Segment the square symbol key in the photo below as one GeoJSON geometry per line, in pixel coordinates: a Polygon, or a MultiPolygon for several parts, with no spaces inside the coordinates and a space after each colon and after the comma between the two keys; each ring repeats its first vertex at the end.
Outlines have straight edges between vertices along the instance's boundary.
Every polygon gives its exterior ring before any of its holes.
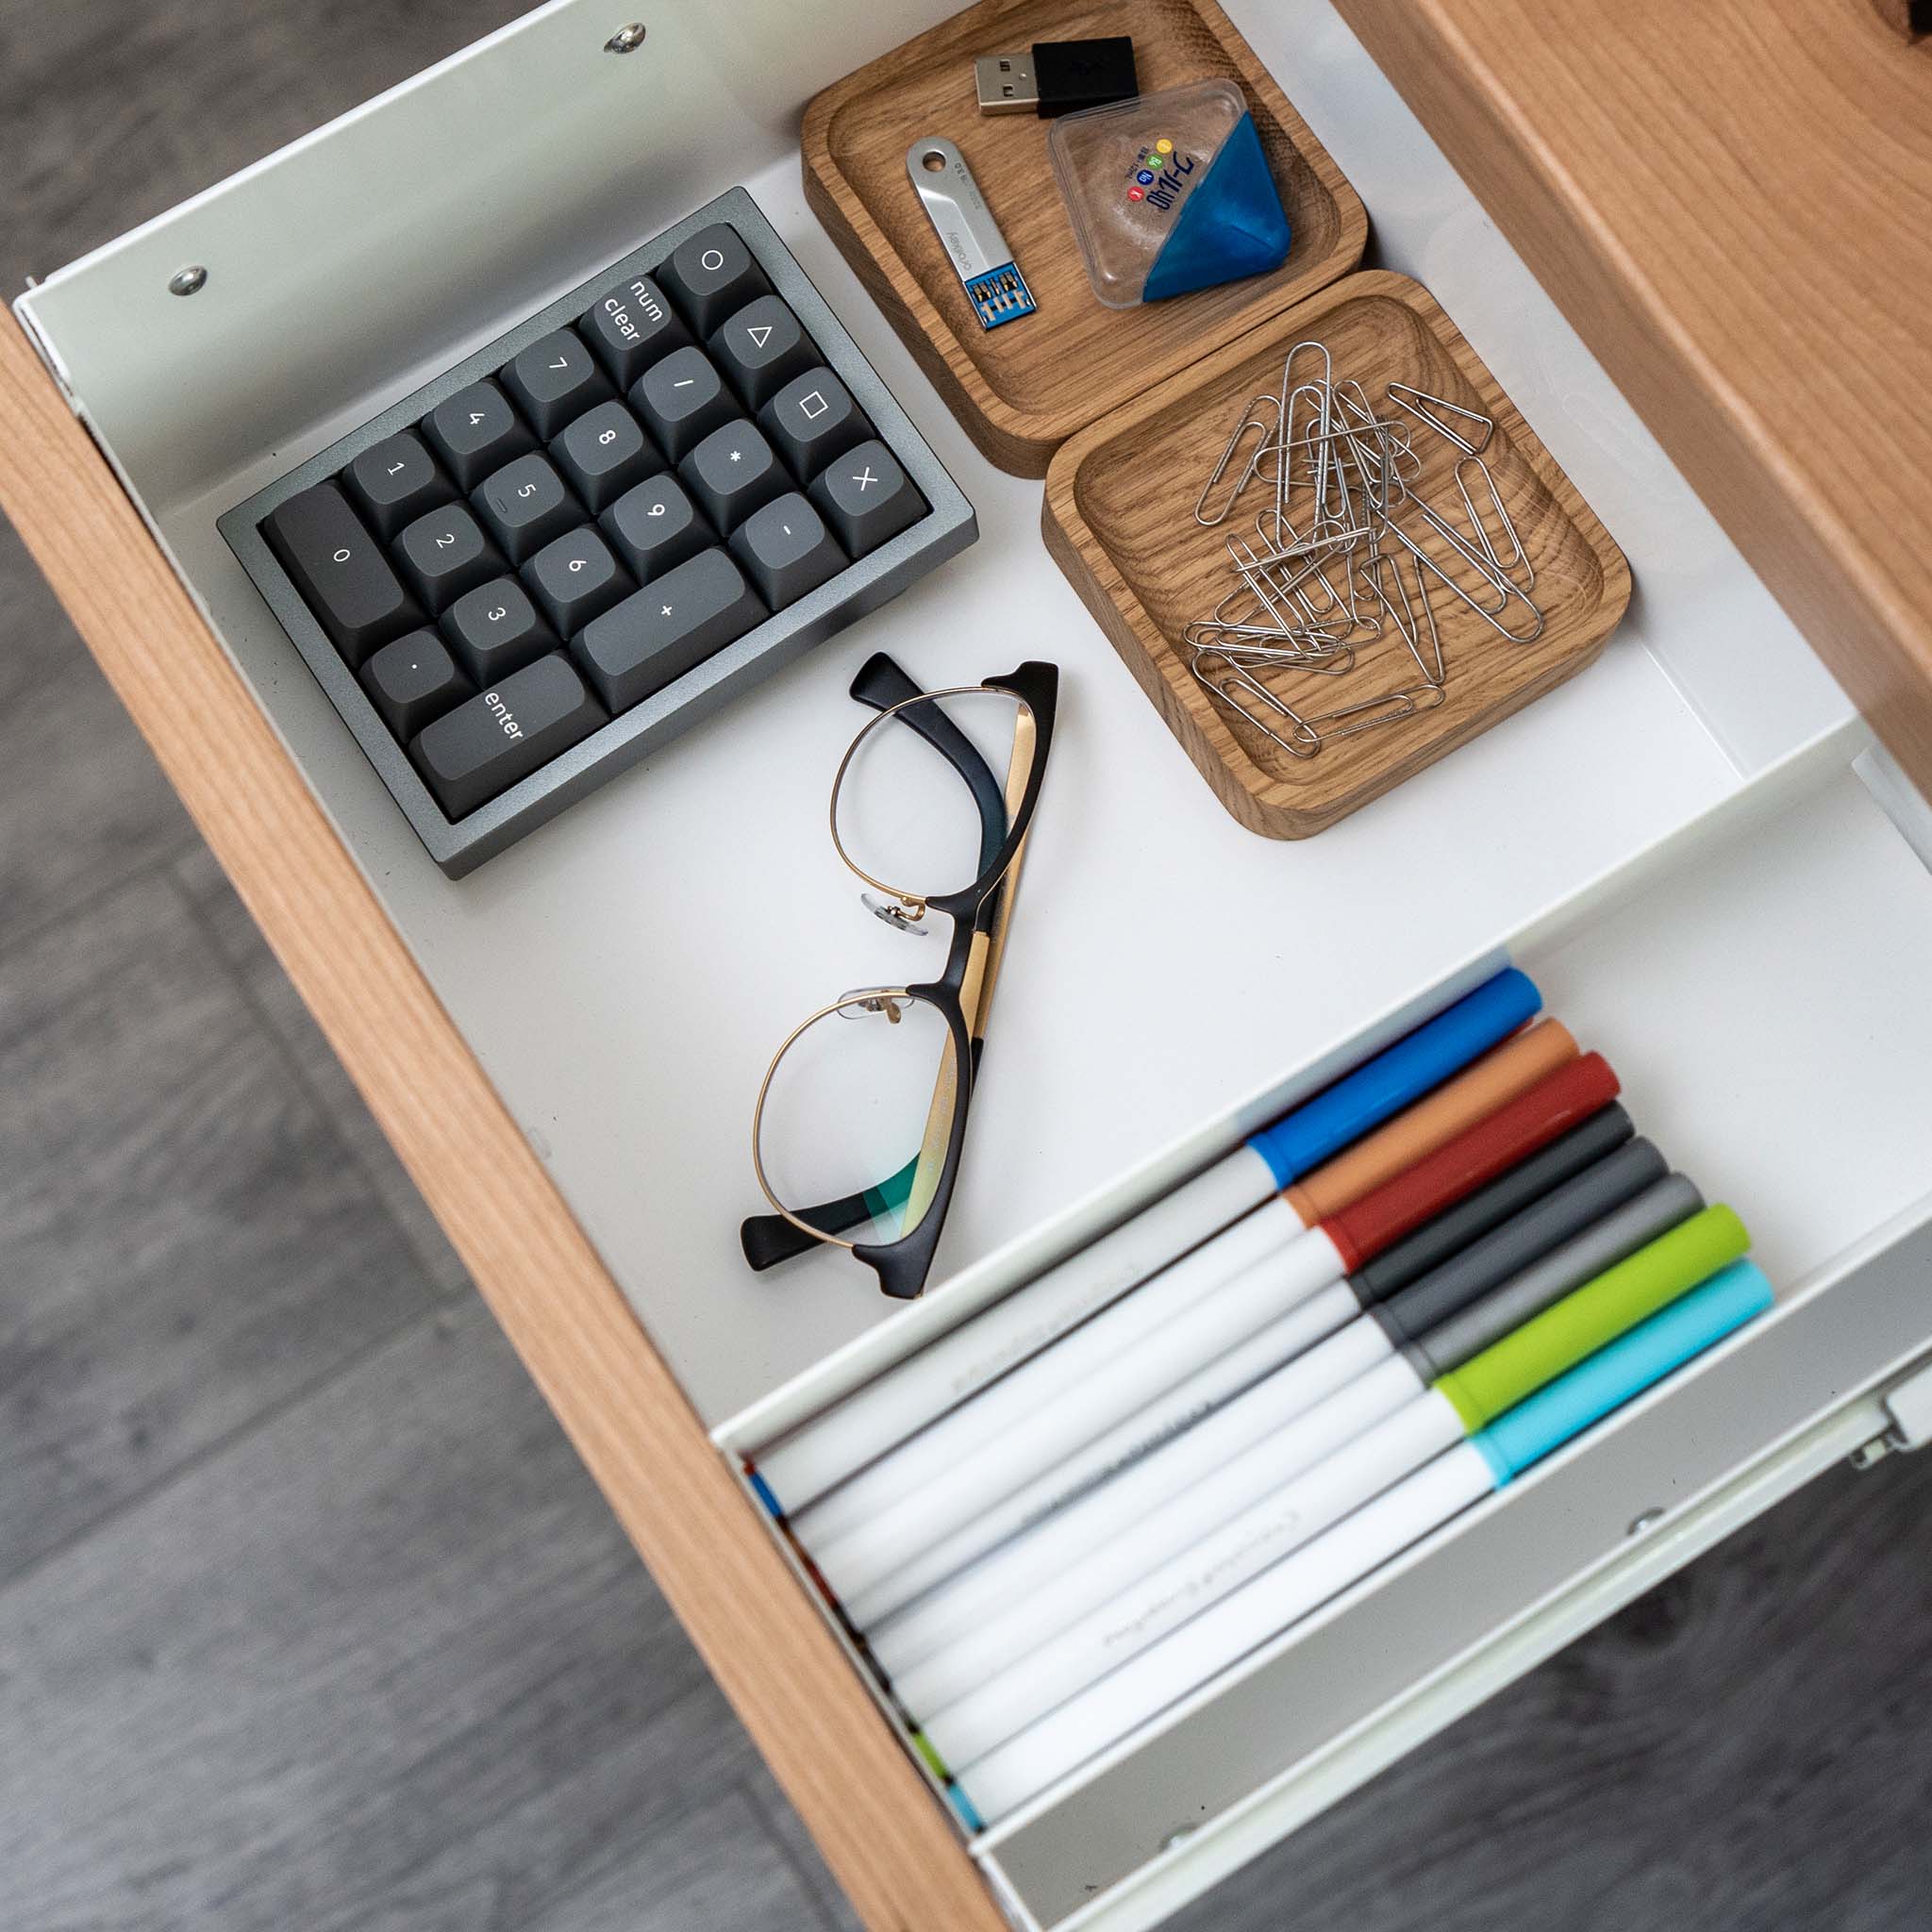
{"type": "Polygon", "coordinates": [[[758,423],[796,477],[807,482],[845,451],[873,437],[875,432],[841,380],[822,364],[796,376],[768,400],[758,411],[758,423]]]}

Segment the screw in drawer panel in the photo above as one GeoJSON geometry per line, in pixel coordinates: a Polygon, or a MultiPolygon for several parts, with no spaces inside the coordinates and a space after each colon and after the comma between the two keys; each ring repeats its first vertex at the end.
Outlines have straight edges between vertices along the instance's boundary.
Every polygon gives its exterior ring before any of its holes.
{"type": "Polygon", "coordinates": [[[622,27],[605,42],[605,51],[614,54],[625,55],[634,52],[646,40],[647,28],[643,23],[633,22],[622,27]]]}
{"type": "Polygon", "coordinates": [[[194,264],[178,269],[168,282],[168,290],[174,295],[185,297],[198,292],[208,282],[208,270],[204,265],[194,264]]]}
{"type": "Polygon", "coordinates": [[[1663,1521],[1668,1511],[1660,1507],[1647,1509],[1635,1518],[1628,1526],[1626,1534],[1630,1539],[1644,1536],[1663,1521]]]}

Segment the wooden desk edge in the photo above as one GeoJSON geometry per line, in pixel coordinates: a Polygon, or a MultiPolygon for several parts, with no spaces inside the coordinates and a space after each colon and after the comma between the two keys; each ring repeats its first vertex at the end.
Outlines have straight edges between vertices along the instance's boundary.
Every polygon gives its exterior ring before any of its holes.
{"type": "Polygon", "coordinates": [[[1528,129],[1504,81],[1465,40],[1443,0],[1337,0],[1338,9],[1681,470],[1703,500],[1922,791],[1932,798],[1932,664],[1912,615],[1836,541],[1834,508],[1807,491],[1689,349],[1672,317],[1640,278],[1626,273],[1624,254],[1576,182],[1528,129]]]}
{"type": "Polygon", "coordinates": [[[470,1271],[471,1275],[871,1932],[1006,1932],[1007,1923],[946,1818],[707,1436],[703,1425],[395,931],[286,751],[12,318],[0,334],[0,502],[470,1271]]]}

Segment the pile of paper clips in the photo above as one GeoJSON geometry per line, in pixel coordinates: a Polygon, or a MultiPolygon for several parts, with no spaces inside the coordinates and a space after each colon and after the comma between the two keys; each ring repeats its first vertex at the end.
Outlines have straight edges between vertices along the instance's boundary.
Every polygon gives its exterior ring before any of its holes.
{"type": "Polygon", "coordinates": [[[1221,527],[1257,492],[1265,499],[1250,528],[1224,539],[1235,582],[1210,615],[1187,626],[1193,675],[1213,698],[1296,758],[1313,758],[1326,743],[1416,715],[1442,704],[1448,675],[1431,585],[1453,595],[1511,643],[1527,645],[1541,636],[1544,615],[1530,596],[1536,575],[1484,455],[1495,428],[1491,418],[1400,382],[1386,385],[1387,412],[1378,416],[1357,379],[1335,379],[1328,347],[1313,340],[1296,342],[1284,362],[1279,387],[1248,399],[1194,508],[1203,527],[1221,527]],[[1255,675],[1268,669],[1341,677],[1355,669],[1357,653],[1392,632],[1418,675],[1394,691],[1319,712],[1294,708],[1255,675]],[[1424,430],[1457,453],[1450,477],[1467,526],[1458,528],[1456,508],[1429,502],[1418,488],[1424,463],[1415,441],[1424,430]]]}

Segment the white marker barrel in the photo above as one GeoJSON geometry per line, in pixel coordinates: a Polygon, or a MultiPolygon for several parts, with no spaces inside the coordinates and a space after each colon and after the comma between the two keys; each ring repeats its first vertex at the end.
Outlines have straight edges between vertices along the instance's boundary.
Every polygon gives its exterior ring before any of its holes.
{"type": "MultiPolygon", "coordinates": [[[[1015,1292],[976,1314],[757,1457],[758,1476],[790,1516],[878,1457],[917,1433],[1109,1304],[1264,1203],[1275,1193],[1274,1174],[1261,1156],[1247,1143],[1015,1292]]],[[[1284,1208],[1294,1228],[1300,1220],[1284,1208]]]]}
{"type": "Polygon", "coordinates": [[[908,1444],[858,1480],[879,1492],[873,1508],[841,1536],[822,1541],[814,1510],[797,1523],[795,1531],[835,1595],[869,1589],[924,1549],[1010,1495],[1045,1466],[1088,1444],[1291,1307],[1306,1318],[1306,1347],[1340,1327],[1359,1306],[1343,1282],[1347,1263],[1327,1234],[1315,1229],[1189,1304],[1123,1350],[1106,1329],[1140,1297],[1129,1298],[955,1412],[947,1431],[946,1455],[937,1461],[922,1443],[908,1444]],[[1332,1283],[1336,1292],[1307,1305],[1332,1283]]]}
{"type": "Polygon", "coordinates": [[[993,1677],[1089,1611],[1105,1607],[1180,1548],[1188,1547],[1255,1499],[1297,1476],[1416,1399],[1421,1386],[1409,1363],[1383,1348],[1380,1362],[1311,1401],[1310,1391],[1351,1355],[1361,1339],[1357,1322],[1304,1355],[1201,1425],[1045,1524],[993,1553],[984,1563],[867,1637],[874,1657],[914,1713],[940,1709],[993,1677]]]}
{"type": "Polygon", "coordinates": [[[948,1764],[970,1764],[1148,1648],[1466,1437],[1461,1421],[1446,1397],[1424,1392],[1353,1443],[1286,1483],[1274,1480],[1264,1442],[1225,1471],[1223,1490],[1202,1511],[1222,1520],[1207,1536],[1189,1537],[1191,1496],[1177,1498],[1146,1525],[1150,1551],[1160,1545],[1173,1552],[1111,1600],[1103,1603],[929,1717],[897,1686],[928,1741],[948,1764]],[[1239,1494],[1250,1505],[1224,1517],[1224,1505],[1239,1494]]]}
{"type": "MultiPolygon", "coordinates": [[[[1056,1541],[1066,1561],[1075,1558],[1093,1543],[1068,1541],[1103,1489],[1109,1491],[1143,1458],[1159,1458],[1157,1502],[1227,1459],[1293,1412],[1257,1389],[1299,1357],[1306,1344],[1307,1321],[1298,1308],[1288,1311],[1184,1380],[1153,1407],[1131,1416],[1037,1475],[1008,1497],[925,1550],[874,1587],[843,1601],[846,1614],[874,1641],[882,1630],[917,1648],[894,1652],[908,1664],[968,1632],[1006,1604],[1013,1572],[1000,1568],[1031,1539],[1025,1533],[1054,1517],[1056,1541]]],[[[1331,1347],[1333,1337],[1309,1354],[1331,1347]]]]}
{"type": "Polygon", "coordinates": [[[1026,1729],[956,1774],[960,1791],[984,1824],[991,1824],[1160,1713],[1493,1491],[1492,1469],[1480,1451],[1466,1442],[1450,1450],[1123,1666],[1068,1699],[1026,1729]]]}

